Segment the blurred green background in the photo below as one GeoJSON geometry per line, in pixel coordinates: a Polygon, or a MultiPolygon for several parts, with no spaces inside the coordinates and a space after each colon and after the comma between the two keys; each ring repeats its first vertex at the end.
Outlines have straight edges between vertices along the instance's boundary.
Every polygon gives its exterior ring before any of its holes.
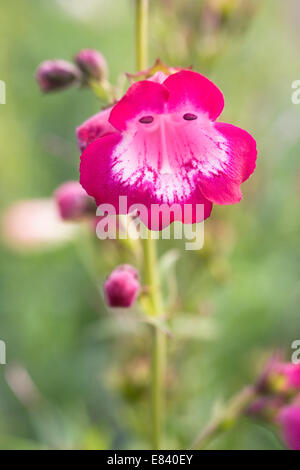
{"type": "MultiPolygon", "coordinates": [[[[169,342],[169,366],[166,386],[168,399],[165,447],[174,448],[188,446],[208,418],[216,403],[225,400],[255,378],[264,359],[275,350],[282,349],[290,358],[292,341],[300,338],[299,304],[300,300],[299,202],[300,188],[299,158],[300,107],[291,103],[292,82],[300,78],[299,30],[300,2],[289,0],[211,0],[201,1],[151,0],[150,54],[152,62],[156,57],[173,66],[190,66],[214,80],[224,93],[226,105],[221,119],[247,129],[257,138],[259,156],[256,173],[243,186],[244,199],[239,205],[214,208],[212,216],[205,224],[206,247],[198,252],[184,250],[184,242],[160,241],[161,269],[169,281],[164,291],[173,303],[170,325],[175,337],[169,342]]],[[[0,448],[73,448],[100,449],[147,448],[149,435],[148,386],[149,347],[147,328],[131,318],[131,313],[110,313],[104,305],[100,289],[103,279],[118,262],[136,262],[129,251],[110,242],[98,242],[83,228],[76,239],[55,249],[27,253],[2,243],[0,266],[0,338],[7,343],[7,364],[0,367],[0,448]]],[[[78,156],[74,128],[99,109],[99,104],[90,91],[75,89],[47,96],[41,94],[33,77],[39,62],[49,58],[71,59],[80,48],[97,48],[107,57],[112,81],[116,81],[120,72],[134,72],[134,2],[129,0],[51,0],[16,0],[2,3],[0,9],[0,79],[7,83],[6,105],[0,105],[1,177],[1,211],[20,199],[50,197],[57,186],[65,180],[78,179],[78,156]]],[[[213,443],[214,448],[243,449],[277,449],[283,447],[272,429],[244,418],[240,424],[213,443]]]]}

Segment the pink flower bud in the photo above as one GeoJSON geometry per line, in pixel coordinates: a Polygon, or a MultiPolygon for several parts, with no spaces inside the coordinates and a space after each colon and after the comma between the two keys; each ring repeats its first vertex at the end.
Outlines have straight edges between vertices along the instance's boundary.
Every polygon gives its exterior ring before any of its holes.
{"type": "Polygon", "coordinates": [[[40,64],[37,70],[36,75],[36,79],[41,90],[46,93],[48,92],[55,91],[66,88],[72,85],[81,81],[81,75],[80,70],[76,66],[69,62],[62,60],[47,60],[40,64]]]}
{"type": "Polygon", "coordinates": [[[95,140],[109,133],[115,132],[115,129],[108,121],[110,113],[112,108],[110,107],[101,111],[84,122],[81,126],[77,127],[76,132],[77,139],[79,148],[82,153],[88,145],[95,140]]]}
{"type": "Polygon", "coordinates": [[[79,182],[75,181],[70,181],[63,184],[55,191],[54,196],[60,215],[63,220],[77,220],[84,217],[85,215],[90,214],[96,210],[95,206],[92,199],[88,195],[82,187],[79,182]]]}
{"type": "Polygon", "coordinates": [[[293,450],[300,450],[300,407],[295,405],[290,405],[282,408],[278,415],[277,419],[282,431],[282,435],[285,442],[287,446],[293,450]]]}
{"type": "Polygon", "coordinates": [[[114,269],[107,279],[104,285],[104,289],[106,297],[107,302],[110,307],[118,307],[127,308],[131,306],[135,301],[137,297],[140,288],[139,277],[137,270],[133,267],[129,265],[121,265],[114,269]]]}
{"type": "Polygon", "coordinates": [[[108,69],[106,60],[102,54],[98,51],[93,49],[87,49],[79,51],[75,58],[75,61],[78,66],[86,79],[93,78],[100,81],[107,78],[108,74],[108,69]]]}

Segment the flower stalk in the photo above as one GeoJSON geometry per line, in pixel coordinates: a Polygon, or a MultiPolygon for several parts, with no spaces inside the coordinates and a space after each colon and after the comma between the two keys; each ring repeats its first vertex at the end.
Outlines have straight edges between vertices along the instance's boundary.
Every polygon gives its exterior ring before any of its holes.
{"type": "Polygon", "coordinates": [[[136,60],[138,72],[147,68],[148,60],[148,22],[149,4],[149,0],[136,0],[136,60]]]}
{"type": "Polygon", "coordinates": [[[88,85],[93,92],[94,92],[95,96],[106,103],[112,104],[111,103],[115,102],[115,92],[114,88],[108,80],[104,79],[100,81],[92,78],[88,81],[88,85]]]}
{"type": "Polygon", "coordinates": [[[233,427],[255,398],[257,393],[255,386],[248,386],[241,390],[242,391],[233,397],[226,407],[223,408],[217,415],[213,416],[208,424],[197,437],[191,447],[193,449],[201,450],[206,448],[220,433],[233,427]]]}
{"type": "MultiPolygon", "coordinates": [[[[165,333],[155,324],[151,324],[152,336],[151,373],[151,400],[152,440],[152,447],[157,450],[161,449],[161,439],[163,427],[164,401],[164,382],[166,363],[166,340],[165,333]]],[[[156,240],[151,238],[151,232],[148,232],[148,238],[143,241],[144,265],[145,279],[148,290],[148,298],[149,302],[148,315],[155,317],[161,317],[163,312],[163,306],[160,285],[158,268],[156,240]]],[[[148,0],[136,0],[136,59],[138,72],[147,68],[148,62],[148,20],[149,4],[148,0]]]]}

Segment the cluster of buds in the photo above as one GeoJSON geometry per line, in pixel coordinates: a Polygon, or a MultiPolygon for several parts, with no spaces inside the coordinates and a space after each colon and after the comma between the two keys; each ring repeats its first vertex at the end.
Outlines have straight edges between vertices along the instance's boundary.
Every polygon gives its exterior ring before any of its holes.
{"type": "Polygon", "coordinates": [[[46,93],[60,90],[68,88],[74,85],[81,85],[83,86],[90,85],[91,82],[95,81],[100,84],[106,81],[108,76],[108,68],[106,60],[102,54],[98,51],[93,49],[85,49],[78,52],[74,59],[74,63],[63,60],[47,60],[41,63],[36,72],[36,80],[42,92],[46,93]]]}
{"type": "Polygon", "coordinates": [[[284,363],[276,357],[270,361],[259,380],[257,386],[257,398],[248,409],[248,413],[253,416],[261,418],[275,424],[280,430],[283,440],[288,447],[294,450],[300,450],[300,364],[284,363]]]}

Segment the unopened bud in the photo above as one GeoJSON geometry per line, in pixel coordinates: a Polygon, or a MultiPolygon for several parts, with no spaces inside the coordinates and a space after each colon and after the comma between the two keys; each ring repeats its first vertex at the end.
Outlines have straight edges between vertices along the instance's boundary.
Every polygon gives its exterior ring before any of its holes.
{"type": "Polygon", "coordinates": [[[111,132],[115,132],[115,129],[108,121],[110,113],[112,108],[110,107],[101,111],[95,115],[91,117],[80,126],[76,130],[76,134],[79,148],[82,153],[88,145],[95,140],[111,132]]]}
{"type": "Polygon", "coordinates": [[[79,51],[75,57],[75,61],[78,66],[84,75],[85,79],[93,79],[101,81],[107,79],[108,75],[108,68],[106,60],[102,54],[98,51],[93,49],[86,49],[79,51]]]}
{"type": "Polygon", "coordinates": [[[129,265],[121,265],[114,269],[107,279],[104,285],[104,289],[107,302],[110,307],[116,307],[127,308],[131,306],[135,301],[138,295],[140,287],[139,276],[137,270],[133,267],[129,265]]]}
{"type": "Polygon", "coordinates": [[[69,62],[62,60],[47,60],[40,64],[37,70],[36,75],[36,79],[41,90],[46,93],[48,92],[60,90],[69,87],[74,84],[80,83],[81,79],[81,72],[76,66],[69,62]]]}
{"type": "Polygon", "coordinates": [[[63,184],[55,191],[54,196],[60,215],[63,220],[72,220],[70,221],[78,220],[93,212],[95,215],[96,208],[92,199],[85,191],[82,187],[79,182],[75,181],[70,181],[63,184]]]}

